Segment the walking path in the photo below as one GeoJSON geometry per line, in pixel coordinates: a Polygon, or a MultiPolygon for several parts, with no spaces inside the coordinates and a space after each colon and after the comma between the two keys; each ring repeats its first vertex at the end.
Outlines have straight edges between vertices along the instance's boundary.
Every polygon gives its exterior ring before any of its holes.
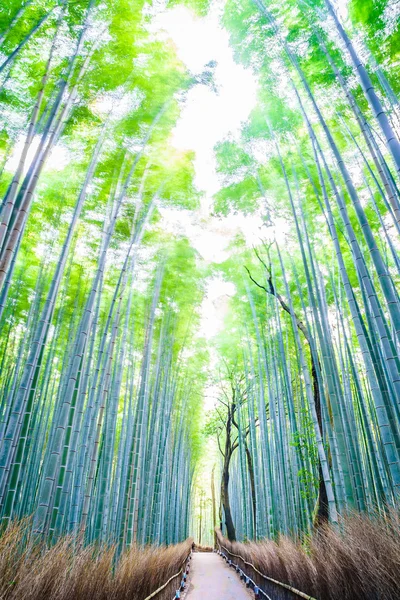
{"type": "Polygon", "coordinates": [[[194,553],[192,559],[190,580],[186,597],[187,600],[205,600],[214,598],[217,600],[248,600],[253,597],[234,571],[228,567],[226,563],[216,553],[194,553]]]}

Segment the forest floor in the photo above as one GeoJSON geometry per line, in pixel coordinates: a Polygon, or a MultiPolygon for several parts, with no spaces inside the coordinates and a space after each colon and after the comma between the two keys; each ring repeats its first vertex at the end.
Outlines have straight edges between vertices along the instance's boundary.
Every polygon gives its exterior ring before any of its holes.
{"type": "Polygon", "coordinates": [[[218,555],[214,553],[194,553],[191,568],[191,574],[187,594],[184,600],[204,600],[204,598],[223,600],[247,600],[252,597],[236,573],[232,571],[218,555]]]}

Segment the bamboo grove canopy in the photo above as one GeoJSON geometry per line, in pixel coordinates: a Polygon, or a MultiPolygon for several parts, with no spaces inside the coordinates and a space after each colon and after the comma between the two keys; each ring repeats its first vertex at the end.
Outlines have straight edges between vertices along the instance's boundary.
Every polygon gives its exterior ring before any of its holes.
{"type": "MultiPolygon", "coordinates": [[[[394,0],[352,0],[336,4],[331,0],[229,0],[219,6],[221,27],[227,30],[235,60],[255,76],[257,83],[256,103],[237,133],[219,141],[213,151],[220,185],[207,212],[204,208],[204,191],[195,184],[196,155],[173,145],[173,133],[193,89],[203,85],[218,94],[212,61],[199,74],[189,71],[170,37],[158,35],[154,22],[178,4],[123,0],[9,0],[0,11],[0,365],[0,517],[4,527],[13,519],[32,515],[32,533],[53,542],[67,533],[84,535],[87,541],[115,542],[121,549],[134,543],[174,543],[187,538],[194,509],[193,493],[201,459],[215,441],[222,523],[231,540],[308,532],[317,519],[335,521],[347,511],[374,512],[398,506],[400,486],[400,277],[399,6],[394,0]],[[229,240],[225,259],[216,263],[203,258],[184,223],[189,214],[206,230],[213,219],[222,229],[231,216],[259,219],[259,234],[249,241],[240,228],[229,240]],[[219,333],[206,337],[201,326],[211,279],[233,284],[219,333]],[[206,416],[202,398],[211,383],[220,390],[215,407],[206,416]],[[183,225],[166,228],[165,215],[169,211],[183,225]]],[[[202,19],[215,5],[191,0],[185,7],[202,19]]]]}

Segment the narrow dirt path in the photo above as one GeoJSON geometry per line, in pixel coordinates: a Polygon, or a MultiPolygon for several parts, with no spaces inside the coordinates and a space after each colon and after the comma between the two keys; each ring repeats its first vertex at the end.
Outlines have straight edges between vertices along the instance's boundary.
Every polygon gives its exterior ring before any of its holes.
{"type": "Polygon", "coordinates": [[[228,567],[224,561],[216,553],[193,553],[190,578],[186,600],[248,600],[253,597],[246,588],[234,571],[228,567]]]}

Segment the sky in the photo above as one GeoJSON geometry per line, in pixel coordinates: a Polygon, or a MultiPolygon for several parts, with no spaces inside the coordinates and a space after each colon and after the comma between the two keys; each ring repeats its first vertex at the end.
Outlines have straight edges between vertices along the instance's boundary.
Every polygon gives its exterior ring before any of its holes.
{"type": "Polygon", "coordinates": [[[235,63],[227,31],[221,27],[219,21],[224,2],[217,0],[206,17],[198,17],[190,9],[180,6],[164,12],[155,19],[155,25],[159,30],[159,35],[167,35],[175,45],[178,56],[193,75],[200,75],[211,60],[216,62],[214,77],[216,92],[209,86],[199,84],[190,89],[177,124],[172,133],[171,143],[179,150],[191,150],[195,152],[195,184],[203,193],[199,212],[176,213],[173,209],[163,213],[168,227],[173,227],[177,220],[206,262],[222,262],[228,258],[227,246],[240,229],[247,240],[251,240],[262,224],[261,215],[244,219],[234,214],[226,218],[212,217],[212,196],[221,187],[216,170],[214,146],[228,136],[235,138],[240,135],[241,124],[247,119],[257,100],[257,81],[252,71],[235,63]]]}
{"type": "Polygon", "coordinates": [[[238,215],[231,215],[225,218],[212,216],[212,197],[221,185],[217,175],[214,146],[228,136],[235,137],[240,135],[241,124],[245,121],[256,104],[257,92],[257,82],[252,72],[235,63],[227,31],[220,26],[219,20],[223,6],[223,2],[215,1],[206,17],[199,17],[186,7],[179,6],[158,15],[154,23],[160,37],[165,36],[172,40],[175,45],[178,56],[193,75],[200,75],[211,60],[217,63],[214,73],[216,92],[209,86],[199,84],[190,89],[177,124],[172,133],[171,143],[179,150],[191,150],[195,152],[195,184],[203,193],[199,211],[180,211],[176,209],[162,209],[165,227],[175,233],[179,231],[188,236],[192,244],[206,262],[222,262],[229,257],[228,246],[237,233],[241,232],[250,245],[255,236],[259,237],[259,230],[263,223],[260,215],[244,218],[238,215]]]}
{"type": "Polygon", "coordinates": [[[172,136],[172,144],[182,150],[194,150],[196,154],[195,162],[196,176],[195,182],[200,189],[205,191],[202,207],[206,210],[210,208],[212,194],[216,192],[219,187],[213,155],[214,145],[229,134],[238,135],[241,123],[246,120],[256,102],[257,82],[252,72],[234,62],[232,50],[229,45],[229,36],[227,31],[220,26],[219,19],[223,6],[222,2],[214,2],[207,17],[200,18],[187,8],[179,6],[165,12],[156,19],[156,26],[165,31],[175,44],[178,56],[192,74],[201,74],[205,66],[212,60],[217,63],[214,74],[217,92],[205,85],[196,85],[189,92],[180,118],[172,136]]]}
{"type": "MultiPolygon", "coordinates": [[[[172,39],[179,57],[193,75],[200,75],[211,60],[216,62],[214,73],[215,91],[209,86],[198,84],[189,91],[179,120],[172,134],[172,143],[178,150],[191,150],[195,152],[195,184],[203,193],[199,211],[186,211],[170,208],[161,208],[163,225],[167,230],[187,236],[193,246],[207,263],[221,263],[229,257],[229,244],[240,231],[250,245],[261,236],[262,219],[260,213],[246,217],[232,214],[225,218],[212,216],[212,196],[220,188],[213,147],[228,136],[235,138],[240,134],[241,124],[245,121],[256,104],[257,94],[257,80],[252,72],[235,63],[227,31],[220,26],[219,20],[223,6],[223,2],[214,2],[207,17],[200,18],[187,8],[179,6],[158,15],[154,23],[159,35],[172,39]]],[[[223,320],[228,308],[229,299],[235,292],[235,286],[219,277],[208,279],[206,295],[201,308],[202,315],[199,334],[209,339],[219,332],[223,326],[223,320]]]]}

